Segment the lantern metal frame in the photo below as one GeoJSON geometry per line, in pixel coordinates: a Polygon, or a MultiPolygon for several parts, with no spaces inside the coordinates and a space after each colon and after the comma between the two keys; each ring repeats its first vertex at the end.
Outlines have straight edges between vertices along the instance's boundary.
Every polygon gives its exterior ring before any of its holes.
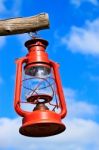
{"type": "Polygon", "coordinates": [[[46,48],[48,44],[49,43],[45,40],[37,38],[38,39],[33,39],[26,42],[25,45],[28,49],[29,52],[25,57],[17,59],[16,62],[17,66],[16,73],[16,84],[15,88],[14,107],[16,112],[22,117],[23,117],[22,126],[19,131],[21,134],[32,137],[44,137],[48,136],[55,135],[64,131],[66,127],[65,126],[61,121],[61,119],[62,119],[66,116],[67,112],[66,104],[61,81],[59,71],[59,64],[51,60],[49,60],[48,55],[45,51],[46,48]],[[26,111],[22,109],[20,105],[21,101],[22,75],[23,64],[25,64],[24,71],[25,69],[25,73],[30,67],[41,65],[48,66],[46,67],[52,68],[53,72],[54,79],[56,84],[57,94],[59,99],[60,109],[61,109],[60,113],[56,113],[56,112],[50,110],[46,110],[40,111],[38,110],[31,112],[26,111]],[[49,128],[50,131],[48,133],[48,129],[49,128]],[[44,133],[43,134],[41,130],[43,130],[44,133]],[[47,126],[50,126],[48,128],[47,127],[47,126]],[[39,128],[39,132],[38,130],[39,128]]]}

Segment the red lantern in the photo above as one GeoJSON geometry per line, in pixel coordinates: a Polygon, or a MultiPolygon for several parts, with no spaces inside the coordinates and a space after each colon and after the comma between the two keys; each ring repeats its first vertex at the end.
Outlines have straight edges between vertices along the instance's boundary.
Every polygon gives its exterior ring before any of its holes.
{"type": "Polygon", "coordinates": [[[64,131],[65,130],[65,126],[61,121],[65,116],[67,112],[65,100],[64,96],[60,77],[58,69],[59,69],[59,64],[50,60],[49,61],[48,55],[45,51],[46,47],[47,47],[48,43],[46,40],[38,38],[34,38],[32,39],[27,41],[25,44],[28,50],[28,54],[24,57],[16,60],[17,67],[16,76],[15,98],[14,104],[15,110],[22,118],[23,116],[22,125],[19,130],[19,132],[23,135],[33,137],[44,137],[58,134],[64,131]],[[24,110],[21,106],[22,102],[28,104],[28,103],[32,104],[34,110],[30,111],[24,110]],[[25,101],[23,102],[22,99],[22,89],[23,87],[26,91],[25,97],[25,101]],[[42,86],[41,86],[43,83],[44,82],[43,88],[42,86]],[[24,79],[23,77],[23,73],[25,77],[24,79]],[[46,89],[48,89],[47,93],[46,89]],[[31,85],[27,84],[30,83],[31,85]]]}

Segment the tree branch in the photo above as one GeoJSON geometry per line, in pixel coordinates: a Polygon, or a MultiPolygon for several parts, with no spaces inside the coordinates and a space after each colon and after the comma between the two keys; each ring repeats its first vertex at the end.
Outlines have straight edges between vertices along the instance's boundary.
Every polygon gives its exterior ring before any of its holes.
{"type": "Polygon", "coordinates": [[[33,32],[40,30],[49,28],[49,18],[47,13],[42,13],[35,16],[29,17],[10,18],[12,19],[10,19],[0,20],[0,36],[9,35],[16,34],[20,34],[24,33],[33,32]]]}

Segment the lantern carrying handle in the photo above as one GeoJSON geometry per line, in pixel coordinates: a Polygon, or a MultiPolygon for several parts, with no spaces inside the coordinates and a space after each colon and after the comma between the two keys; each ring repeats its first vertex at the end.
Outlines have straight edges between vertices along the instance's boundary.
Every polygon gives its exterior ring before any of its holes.
{"type": "Polygon", "coordinates": [[[55,80],[57,88],[57,91],[59,98],[61,110],[60,114],[61,118],[64,118],[65,117],[67,113],[67,109],[64,95],[62,87],[62,85],[59,72],[59,64],[55,62],[54,62],[51,60],[50,59],[50,63],[53,69],[54,75],[55,80]]]}
{"type": "Polygon", "coordinates": [[[16,86],[15,90],[14,103],[14,107],[16,111],[20,116],[24,117],[26,113],[27,115],[29,112],[22,110],[20,106],[20,103],[21,99],[20,101],[21,95],[21,89],[22,75],[22,64],[26,62],[27,62],[27,57],[22,57],[24,58],[17,59],[16,62],[17,66],[16,73],[16,84],[15,88],[16,86]]]}

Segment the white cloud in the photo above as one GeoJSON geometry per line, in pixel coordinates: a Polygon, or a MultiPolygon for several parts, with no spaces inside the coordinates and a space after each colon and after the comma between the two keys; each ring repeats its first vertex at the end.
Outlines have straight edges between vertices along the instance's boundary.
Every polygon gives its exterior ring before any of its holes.
{"type": "Polygon", "coordinates": [[[68,118],[76,118],[74,117],[81,118],[85,118],[83,119],[88,118],[93,118],[97,115],[99,115],[98,106],[96,105],[90,104],[85,101],[81,101],[81,100],[77,98],[78,92],[72,89],[68,88],[64,88],[64,91],[66,99],[68,111],[68,118]]]}
{"type": "Polygon", "coordinates": [[[74,52],[78,52],[83,54],[98,55],[99,55],[99,19],[97,19],[91,22],[89,21],[86,21],[85,26],[81,28],[81,27],[72,26],[71,29],[70,33],[67,35],[61,38],[61,43],[65,45],[66,45],[66,46],[70,51],[74,52]]]}
{"type": "Polygon", "coordinates": [[[95,116],[95,115],[99,115],[98,108],[98,106],[86,103],[87,102],[77,101],[72,101],[72,102],[68,104],[68,111],[69,115],[68,113],[69,117],[73,118],[74,117],[87,118],[91,118],[95,116]]]}
{"type": "MultiPolygon", "coordinates": [[[[12,6],[9,10],[6,5],[8,4],[6,3],[10,3],[6,0],[0,0],[0,15],[1,19],[3,14],[3,16],[6,15],[6,19],[8,16],[8,19],[10,15],[10,17],[14,16],[12,17],[19,15],[21,8],[22,0],[12,0],[12,6]]],[[[0,49],[5,45],[6,41],[6,37],[4,36],[0,36],[0,49]]]]}
{"type": "Polygon", "coordinates": [[[8,2],[7,0],[0,0],[0,16],[4,15],[5,14],[7,16],[12,16],[10,17],[15,16],[19,15],[21,9],[22,1],[23,0],[12,0],[8,2]],[[11,3],[11,7],[9,8],[7,7],[7,3],[11,3]]]}
{"type": "MultiPolygon", "coordinates": [[[[9,10],[7,7],[7,3],[10,3],[6,0],[0,0],[0,16],[2,20],[2,16],[6,16],[6,20],[8,16],[8,19],[10,17],[14,17],[19,15],[21,8],[22,0],[13,0],[11,1],[12,5],[11,3],[11,7],[9,10]]],[[[6,37],[4,36],[0,36],[0,50],[6,43],[6,37]]]]}
{"type": "Polygon", "coordinates": [[[17,118],[18,119],[1,118],[0,121],[0,149],[5,150],[5,149],[9,149],[20,150],[28,148],[28,150],[33,150],[31,149],[37,150],[41,149],[46,150],[51,150],[55,149],[60,150],[60,146],[62,150],[63,149],[74,150],[72,149],[81,150],[89,150],[87,149],[98,150],[99,148],[99,141],[98,143],[99,135],[99,124],[93,121],[89,120],[79,119],[75,118],[71,120],[67,120],[65,123],[67,127],[66,131],[62,133],[59,135],[46,138],[30,138],[22,136],[18,133],[18,129],[20,125],[21,120],[17,118]]]}
{"type": "MultiPolygon", "coordinates": [[[[13,3],[11,11],[14,16],[18,16],[20,14],[22,3],[23,0],[13,0],[13,3]]],[[[9,11],[9,10],[8,9],[8,11],[9,11]]]]}
{"type": "Polygon", "coordinates": [[[71,4],[76,5],[74,6],[78,7],[83,3],[89,2],[90,3],[96,6],[99,4],[98,0],[71,0],[71,4]]]}
{"type": "Polygon", "coordinates": [[[0,0],[0,13],[6,12],[6,8],[4,4],[4,0],[0,0]]]}
{"type": "Polygon", "coordinates": [[[84,113],[84,115],[89,116],[89,114],[97,115],[96,107],[93,106],[93,105],[79,101],[78,103],[75,99],[77,94],[77,91],[74,90],[69,88],[65,88],[64,91],[67,98],[68,104],[68,112],[71,113],[71,117],[68,116],[67,118],[63,120],[67,128],[66,131],[58,135],[50,137],[42,138],[31,138],[20,135],[18,131],[20,126],[21,126],[21,118],[22,117],[13,119],[5,118],[0,118],[0,149],[4,150],[7,149],[22,150],[28,148],[28,150],[37,150],[41,149],[46,150],[51,150],[55,149],[60,150],[60,146],[62,150],[63,149],[74,150],[74,149],[79,150],[89,150],[87,149],[98,150],[99,148],[99,141],[98,143],[99,135],[99,123],[96,122],[91,120],[91,117],[86,119],[81,115],[84,113]],[[70,109],[71,105],[74,110],[70,109]]]}
{"type": "Polygon", "coordinates": [[[74,99],[76,97],[77,93],[77,91],[70,88],[64,88],[64,93],[67,99],[69,100],[70,99],[74,99]]]}

